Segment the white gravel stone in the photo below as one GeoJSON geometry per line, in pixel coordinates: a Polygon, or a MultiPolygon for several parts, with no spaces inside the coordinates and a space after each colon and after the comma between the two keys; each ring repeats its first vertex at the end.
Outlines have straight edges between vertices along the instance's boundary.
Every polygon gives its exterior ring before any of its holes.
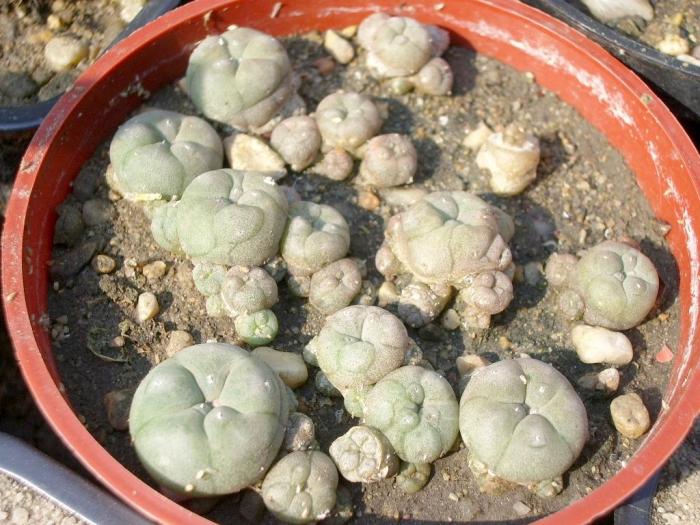
{"type": "Polygon", "coordinates": [[[595,372],[587,374],[578,379],[577,383],[582,387],[587,389],[594,390],[603,391],[607,393],[611,393],[616,392],[619,386],[620,378],[619,371],[615,368],[608,368],[599,372],[595,372]]]}
{"type": "Polygon", "coordinates": [[[337,31],[329,30],[325,32],[324,41],[324,47],[336,61],[342,64],[346,64],[352,61],[355,55],[355,51],[351,43],[336,32],[337,31]]]}
{"type": "Polygon", "coordinates": [[[118,0],[121,7],[120,13],[120,17],[124,22],[129,23],[135,18],[145,5],[147,0],[118,0]]]}
{"type": "Polygon", "coordinates": [[[635,439],[643,435],[650,428],[650,417],[648,411],[639,395],[634,393],[617,396],[611,403],[610,410],[613,422],[619,433],[628,438],[635,439]]]}
{"type": "Polygon", "coordinates": [[[73,37],[67,36],[55,36],[45,46],[44,53],[47,64],[49,68],[57,72],[66,71],[72,69],[82,60],[88,56],[89,47],[86,43],[73,37]]]}
{"type": "Polygon", "coordinates": [[[154,261],[143,266],[142,271],[143,275],[150,281],[157,280],[161,278],[165,275],[167,268],[166,262],[161,261],[154,261]]]}
{"type": "Polygon", "coordinates": [[[308,378],[308,371],[305,363],[303,359],[299,354],[274,350],[273,348],[261,346],[252,351],[252,355],[260,359],[270,366],[279,376],[284,383],[291,388],[295,388],[304,384],[308,378]]]}
{"type": "Polygon", "coordinates": [[[489,360],[479,355],[473,354],[464,354],[456,359],[456,365],[460,376],[462,377],[471,374],[476,370],[487,366],[491,364],[489,360]]]}
{"type": "Polygon", "coordinates": [[[156,296],[151,292],[144,292],[139,295],[136,310],[136,317],[138,322],[141,323],[154,318],[160,311],[160,307],[156,296]]]}
{"type": "Polygon", "coordinates": [[[296,412],[290,414],[283,445],[284,449],[288,451],[307,450],[313,447],[315,439],[315,428],[313,420],[308,416],[302,413],[296,412]]]}
{"type": "Polygon", "coordinates": [[[269,172],[275,178],[282,178],[286,173],[285,163],[281,156],[262,140],[256,137],[245,134],[239,133],[227,137],[223,142],[225,154],[231,168],[238,170],[269,172]]]}
{"type": "Polygon", "coordinates": [[[573,344],[581,361],[588,364],[599,363],[606,363],[616,365],[624,365],[630,363],[633,358],[633,349],[630,341],[624,334],[599,327],[595,327],[581,324],[574,327],[571,335],[573,344]]]}
{"type": "Polygon", "coordinates": [[[189,332],[182,330],[175,330],[170,333],[168,343],[166,349],[166,354],[171,357],[181,350],[194,344],[194,340],[192,336],[189,332]]]}
{"type": "Polygon", "coordinates": [[[466,130],[466,135],[463,141],[464,146],[473,151],[478,151],[492,134],[494,132],[483,122],[479,122],[477,126],[473,129],[466,130]]]}

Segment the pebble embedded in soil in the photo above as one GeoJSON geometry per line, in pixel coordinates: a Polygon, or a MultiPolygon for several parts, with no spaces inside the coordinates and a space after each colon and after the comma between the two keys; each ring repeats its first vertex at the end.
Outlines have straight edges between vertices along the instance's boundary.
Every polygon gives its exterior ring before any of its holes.
{"type": "Polygon", "coordinates": [[[657,49],[663,53],[673,56],[686,55],[690,52],[690,46],[689,41],[677,34],[667,34],[657,45],[657,49]]]}
{"type": "Polygon", "coordinates": [[[571,338],[580,360],[584,363],[590,364],[597,363],[604,363],[616,365],[624,365],[630,363],[633,357],[633,350],[630,340],[622,333],[612,331],[604,328],[585,325],[577,325],[572,329],[571,338]]]}
{"type": "Polygon", "coordinates": [[[617,396],[610,404],[610,410],[613,422],[615,427],[619,433],[628,438],[635,439],[643,435],[650,428],[650,418],[649,413],[640,396],[634,393],[617,396]]]}
{"type": "Polygon", "coordinates": [[[456,361],[456,366],[461,377],[472,374],[474,371],[492,364],[489,360],[482,356],[474,354],[465,354],[458,357],[456,361]]]}
{"type": "Polygon", "coordinates": [[[75,67],[77,64],[88,56],[88,45],[84,42],[76,38],[68,36],[56,36],[47,42],[44,52],[45,58],[48,65],[51,69],[57,72],[67,71],[75,67]]]}
{"type": "Polygon", "coordinates": [[[107,418],[110,425],[116,430],[123,431],[128,429],[128,421],[130,405],[133,394],[133,389],[124,389],[109,392],[104,396],[103,400],[105,407],[107,418]]]}
{"type": "Polygon", "coordinates": [[[116,269],[116,261],[111,257],[107,255],[103,254],[97,254],[92,258],[91,265],[94,270],[99,274],[108,274],[112,272],[116,269]]]}
{"type": "Polygon", "coordinates": [[[223,140],[225,154],[231,168],[237,170],[241,170],[265,172],[270,172],[274,178],[281,178],[286,174],[286,170],[284,161],[279,154],[275,151],[262,140],[256,137],[240,133],[237,133],[223,140]]]}
{"type": "Polygon", "coordinates": [[[600,391],[610,394],[616,392],[619,386],[620,380],[620,372],[615,368],[608,368],[598,372],[594,372],[586,374],[577,380],[577,384],[583,388],[600,391]]]}
{"type": "Polygon", "coordinates": [[[124,22],[129,23],[134,20],[146,4],[147,0],[118,0],[121,8],[120,13],[120,17],[124,22]]]}
{"type": "Polygon", "coordinates": [[[304,384],[308,378],[308,371],[303,359],[300,355],[292,352],[288,352],[278,351],[268,347],[261,346],[252,351],[252,355],[259,358],[272,368],[279,376],[285,384],[291,388],[296,388],[304,384]]]}
{"type": "Polygon", "coordinates": [[[159,260],[147,264],[143,266],[142,271],[143,275],[146,277],[148,281],[154,281],[162,278],[165,274],[167,270],[167,266],[165,262],[159,260]]]}
{"type": "Polygon", "coordinates": [[[139,295],[138,298],[136,310],[136,318],[139,323],[143,323],[154,318],[160,312],[160,307],[156,296],[151,292],[144,292],[139,295]]]}
{"type": "Polygon", "coordinates": [[[189,332],[182,330],[175,330],[169,333],[168,343],[166,347],[166,353],[168,357],[171,357],[181,350],[193,345],[195,341],[191,334],[189,332]]]}
{"type": "Polygon", "coordinates": [[[290,415],[283,444],[284,449],[288,451],[307,450],[313,446],[315,439],[315,428],[313,420],[308,416],[302,413],[296,412],[290,415]]]}
{"type": "Polygon", "coordinates": [[[335,60],[341,64],[346,64],[352,61],[355,55],[354,49],[351,43],[333,30],[329,30],[325,32],[324,41],[324,48],[332,55],[335,60]]]}
{"type": "Polygon", "coordinates": [[[372,211],[379,207],[380,201],[376,194],[371,191],[367,190],[361,190],[358,194],[357,202],[360,207],[368,211],[372,211]]]}

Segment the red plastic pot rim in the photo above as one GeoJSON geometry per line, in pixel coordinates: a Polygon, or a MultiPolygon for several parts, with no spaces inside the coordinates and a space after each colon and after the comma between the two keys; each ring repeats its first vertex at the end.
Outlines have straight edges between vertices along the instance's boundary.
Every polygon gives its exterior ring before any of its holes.
{"type": "Polygon", "coordinates": [[[378,10],[403,13],[451,29],[455,43],[464,43],[517,69],[532,72],[539,83],[573,106],[608,138],[630,165],[658,217],[673,226],[667,238],[679,266],[682,312],[680,342],[673,365],[672,382],[663,399],[668,405],[629,464],[601,487],[557,513],[542,519],[541,523],[585,523],[609,512],[636,491],[666,460],[683,439],[700,409],[700,259],[697,236],[700,231],[700,157],[688,137],[667,109],[638,78],[598,46],[564,24],[530,7],[509,0],[413,1],[410,6],[393,0],[356,1],[288,0],[279,6],[275,0],[212,0],[191,3],[165,15],[129,37],[94,63],[53,109],[35,135],[20,166],[8,207],[2,241],[2,272],[3,300],[9,331],[23,375],[36,402],[53,428],[88,469],[117,495],[149,517],[161,523],[210,523],[161,495],[122,466],[88,432],[71,409],[53,359],[50,342],[41,322],[47,303],[47,264],[50,259],[56,206],[65,198],[81,165],[142,100],[140,96],[182,76],[190,48],[207,34],[222,32],[229,24],[248,25],[276,34],[347,26],[378,10]]]}

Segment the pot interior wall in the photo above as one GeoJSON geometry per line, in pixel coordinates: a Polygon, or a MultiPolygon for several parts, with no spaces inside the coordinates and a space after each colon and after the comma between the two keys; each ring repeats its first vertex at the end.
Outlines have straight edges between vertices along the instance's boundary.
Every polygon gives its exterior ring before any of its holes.
{"type": "Polygon", "coordinates": [[[505,0],[451,1],[438,10],[434,1],[421,1],[401,10],[390,0],[367,2],[310,0],[284,3],[276,16],[272,16],[275,0],[247,0],[231,3],[221,0],[187,5],[134,34],[95,63],[59,103],[37,133],[20,168],[8,215],[8,227],[3,240],[5,301],[12,336],[23,369],[39,405],[61,435],[98,477],[124,498],[158,521],[202,520],[154,492],[110,457],[65,408],[70,420],[61,421],[53,408],[65,403],[58,393],[62,388],[53,360],[49,337],[39,324],[47,305],[47,265],[50,259],[56,207],[64,200],[81,166],[148,93],[183,76],[190,49],[207,34],[219,33],[231,24],[255,27],[275,35],[354,24],[375,10],[406,14],[452,30],[454,44],[466,45],[519,70],[532,72],[538,82],[577,109],[618,148],[634,172],[658,217],[673,226],[668,238],[679,267],[681,283],[679,295],[685,313],[670,386],[664,399],[672,408],[664,412],[628,469],[613,478],[619,489],[610,491],[610,481],[592,494],[597,498],[594,510],[590,508],[591,495],[565,510],[593,517],[617,504],[657,468],[685,433],[700,403],[686,392],[691,375],[699,367],[697,324],[699,315],[700,287],[697,236],[700,213],[699,185],[700,161],[688,138],[670,114],[641,82],[600,49],[570,28],[524,6],[505,0]],[[29,376],[36,373],[37,361],[42,358],[56,385],[45,384],[39,393],[29,376]],[[672,413],[674,429],[661,431],[672,413]],[[32,356],[21,350],[38,347],[40,354],[32,356]],[[649,453],[655,447],[664,453],[649,453]]]}

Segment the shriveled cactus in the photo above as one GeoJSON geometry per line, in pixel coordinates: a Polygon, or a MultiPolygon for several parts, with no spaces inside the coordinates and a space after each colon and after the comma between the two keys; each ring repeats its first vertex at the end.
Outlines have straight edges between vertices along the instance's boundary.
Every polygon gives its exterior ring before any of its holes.
{"type": "Polygon", "coordinates": [[[493,479],[526,485],[541,495],[552,495],[561,490],[561,476],[578,457],[588,437],[588,423],[585,407],[566,378],[551,366],[532,358],[499,361],[473,373],[460,400],[460,429],[462,437],[470,452],[470,465],[482,487],[498,486],[493,479]]]}
{"type": "Polygon", "coordinates": [[[382,433],[371,427],[361,425],[353,427],[346,433],[335,440],[329,448],[329,453],[335,462],[342,476],[351,482],[370,483],[382,480],[392,476],[398,471],[399,462],[390,443],[382,433]]]}
{"type": "Polygon", "coordinates": [[[242,339],[246,343],[254,347],[268,344],[276,338],[279,328],[277,318],[273,311],[268,309],[264,309],[248,314],[241,314],[235,318],[234,325],[237,333],[242,339]]]}
{"type": "Polygon", "coordinates": [[[382,123],[382,118],[378,108],[370,98],[363,94],[352,92],[345,92],[341,90],[327,96],[318,105],[315,116],[322,137],[325,150],[337,147],[353,153],[379,131],[382,123]]]}
{"type": "Polygon", "coordinates": [[[110,144],[109,154],[113,170],[110,182],[114,189],[130,200],[150,200],[178,198],[193,179],[202,173],[220,168],[223,164],[223,150],[221,141],[216,131],[204,119],[163,110],[151,110],[132,117],[117,130],[110,144]]]}
{"type": "Polygon", "coordinates": [[[503,132],[495,133],[488,138],[477,154],[476,162],[479,167],[488,170],[491,175],[490,184],[494,193],[505,196],[511,196],[522,192],[536,177],[536,169],[540,159],[540,148],[538,138],[513,124],[503,132]]]}
{"type": "Polygon", "coordinates": [[[588,250],[574,265],[571,257],[553,256],[547,264],[546,275],[554,278],[551,283],[560,287],[560,305],[564,315],[571,319],[583,318],[587,324],[600,326],[614,330],[625,330],[636,326],[642,322],[654,306],[659,288],[659,280],[657,272],[652,261],[637,249],[627,244],[615,241],[605,241],[588,250]]]}
{"type": "Polygon", "coordinates": [[[323,314],[329,315],[349,305],[360,291],[362,284],[362,276],[357,262],[353,259],[345,258],[332,263],[313,274],[311,278],[309,292],[309,302],[323,314]]]}
{"type": "Polygon", "coordinates": [[[189,96],[200,111],[207,117],[243,130],[255,129],[264,125],[279,114],[284,106],[293,96],[295,89],[292,68],[286,51],[279,41],[269,35],[249,28],[235,27],[217,36],[210,36],[201,41],[191,54],[186,75],[186,86],[189,96]]]}
{"type": "Polygon", "coordinates": [[[420,282],[449,284],[459,287],[465,285],[467,278],[482,272],[494,270],[503,271],[512,264],[511,254],[506,243],[512,237],[514,230],[513,222],[508,215],[474,195],[461,191],[430,193],[406,210],[392,217],[387,226],[383,247],[377,254],[377,267],[388,279],[397,273],[407,272],[413,274],[420,282]]]}
{"type": "Polygon", "coordinates": [[[198,176],[187,188],[180,201],[161,206],[155,210],[151,228],[154,238],[166,249],[183,252],[196,261],[203,261],[225,265],[259,266],[276,254],[286,221],[288,205],[285,195],[272,179],[257,173],[222,169],[208,172],[198,176]]]}
{"type": "Polygon", "coordinates": [[[330,206],[306,201],[300,201],[291,206],[289,212],[289,220],[281,244],[281,255],[287,263],[289,272],[298,276],[311,275],[328,264],[345,256],[350,246],[350,232],[347,223],[341,214],[330,206]]]}
{"type": "Polygon", "coordinates": [[[405,328],[398,318],[389,312],[378,307],[355,305],[344,308],[327,318],[322,329],[313,341],[318,364],[333,385],[342,391],[373,384],[390,372],[401,366],[409,346],[409,339],[405,328]]]}
{"type": "Polygon", "coordinates": [[[412,183],[417,167],[417,153],[409,137],[395,133],[393,134],[380,135],[371,139],[367,144],[360,168],[360,182],[382,188],[412,183]]]}
{"type": "Polygon", "coordinates": [[[401,460],[412,463],[431,463],[446,453],[453,445],[458,433],[458,404],[452,388],[444,378],[435,372],[418,366],[404,366],[388,374],[371,389],[364,399],[364,422],[382,432],[388,438],[401,460]]]}
{"type": "Polygon", "coordinates": [[[338,475],[334,462],[325,454],[317,451],[295,451],[282,458],[268,473],[262,484],[262,494],[265,505],[277,518],[287,523],[300,524],[313,522],[323,519],[329,515],[335,504],[338,475]]]}
{"type": "Polygon", "coordinates": [[[223,279],[221,287],[221,294],[223,302],[233,317],[252,313],[272,307],[278,301],[278,293],[276,281],[265,271],[257,266],[251,268],[238,266],[230,269],[223,279]]]}
{"type": "Polygon", "coordinates": [[[427,62],[414,76],[409,78],[416,90],[426,94],[436,96],[447,95],[451,92],[454,81],[454,75],[449,64],[442,58],[436,57],[427,62]]]}
{"type": "Polygon", "coordinates": [[[268,366],[237,346],[219,343],[208,343],[185,348],[152,369],[137,388],[130,408],[129,427],[135,450],[144,467],[159,484],[176,493],[188,497],[208,497],[236,492],[260,480],[276,456],[281,446],[290,409],[287,388],[268,366]]]}
{"type": "Polygon", "coordinates": [[[282,157],[286,163],[290,165],[293,170],[300,171],[311,165],[318,155],[321,145],[321,135],[315,120],[308,116],[295,116],[284,120],[274,128],[270,138],[271,145],[282,157]]]}

